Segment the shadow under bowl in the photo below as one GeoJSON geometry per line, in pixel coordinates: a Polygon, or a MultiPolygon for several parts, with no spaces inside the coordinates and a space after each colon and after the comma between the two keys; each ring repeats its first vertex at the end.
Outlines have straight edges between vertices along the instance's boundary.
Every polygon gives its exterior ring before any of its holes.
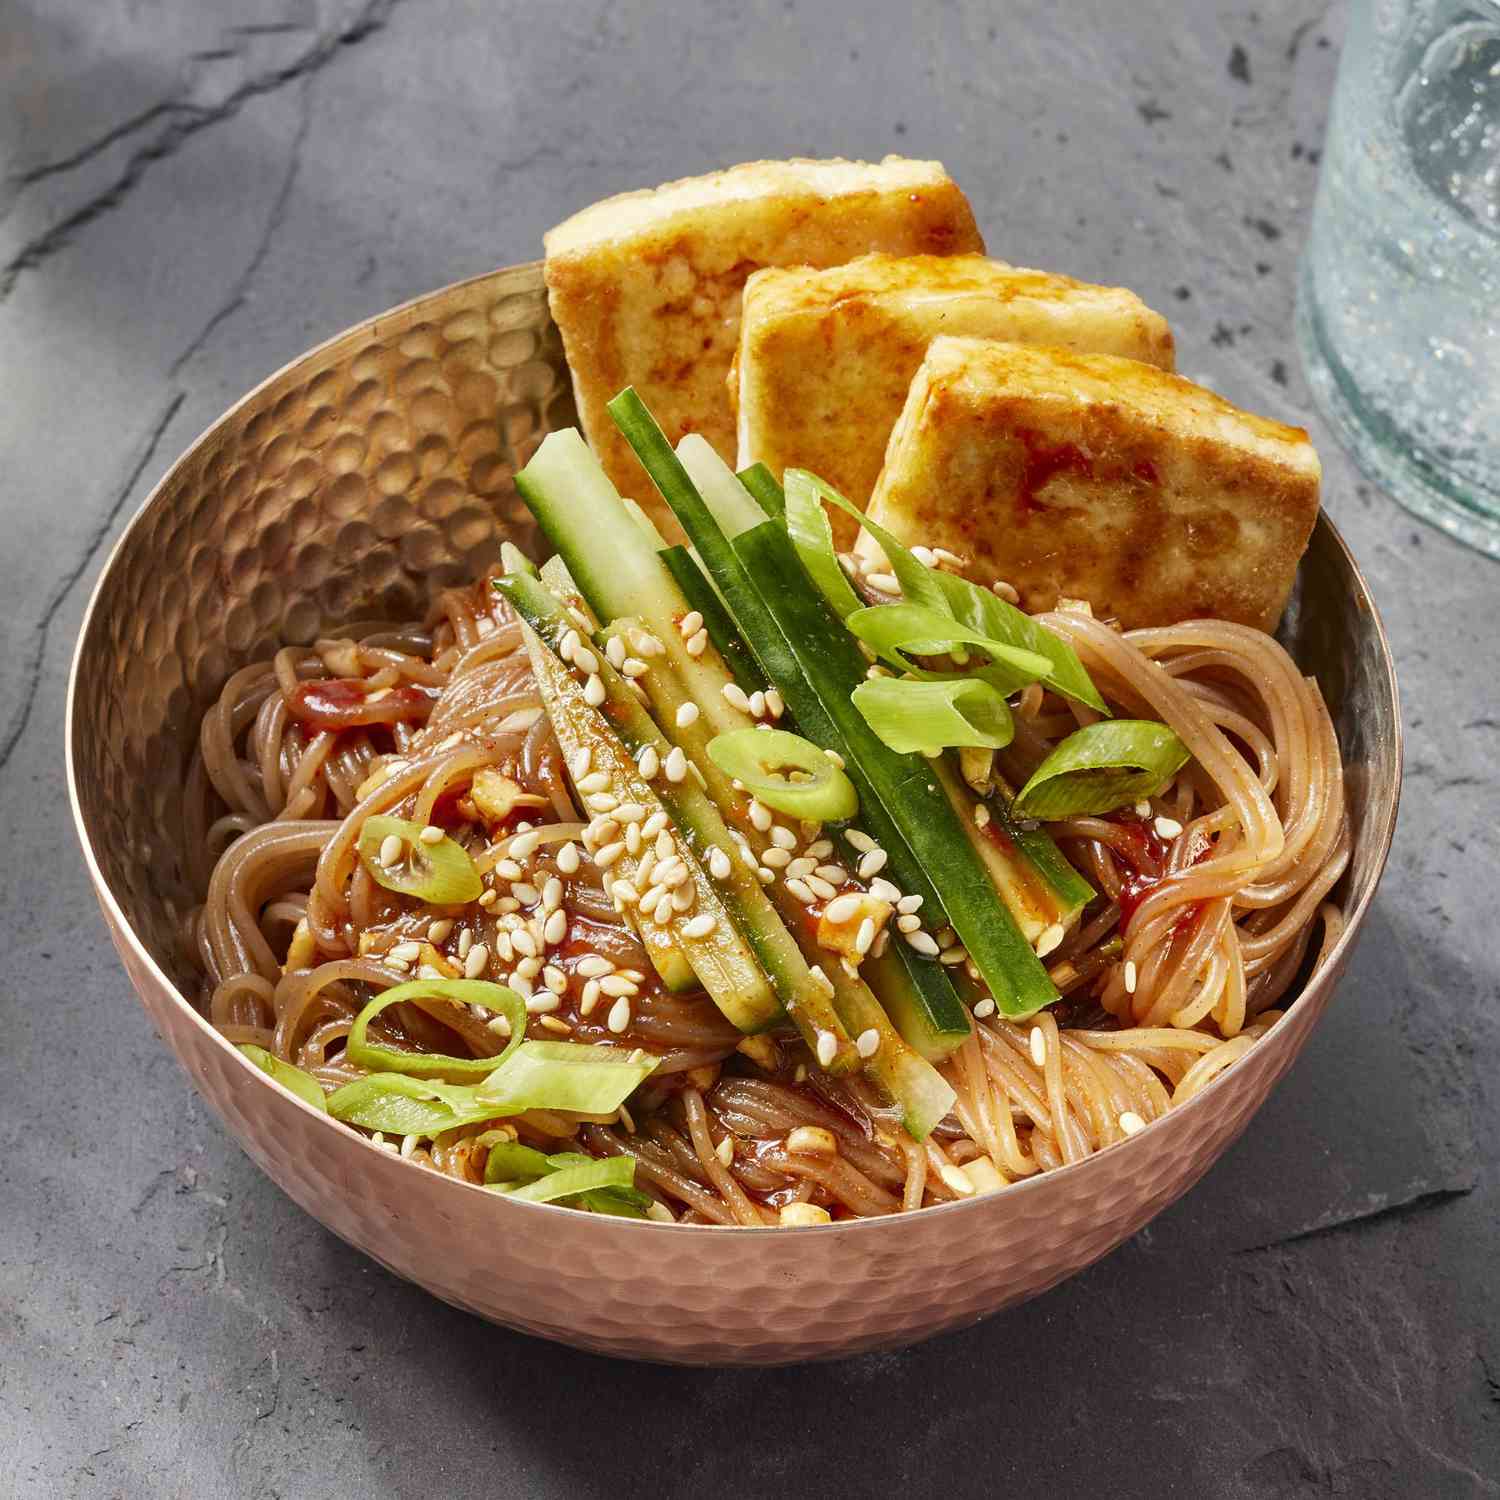
{"type": "Polygon", "coordinates": [[[535,541],[512,478],[546,432],[575,420],[566,370],[537,264],[501,270],[436,292],[361,324],[287,365],[216,421],[169,470],[116,545],[94,590],[73,660],[67,715],[68,787],[87,865],[115,945],[156,1029],[242,1147],[298,1204],[350,1244],[446,1301],[513,1328],[610,1355],[699,1364],[773,1364],[894,1347],[968,1324],[1043,1291],[1109,1252],[1187,1190],[1238,1135],[1300,1051],[1335,989],[1388,856],[1402,768],[1400,722],[1390,650],[1364,581],[1331,522],[1319,520],[1281,636],[1326,694],[1346,760],[1354,849],[1343,898],[1349,925],[1328,963],[1264,1040],[1183,1107],[1096,1156],[990,1195],[913,1214],[801,1230],[668,1226],[506,1200],[395,1157],[280,1090],[225,1041],[185,997],[197,988],[178,941],[180,918],[197,900],[187,878],[181,791],[201,716],[235,667],[354,619],[420,616],[435,590],[473,578],[498,559],[501,540],[535,541]]]}

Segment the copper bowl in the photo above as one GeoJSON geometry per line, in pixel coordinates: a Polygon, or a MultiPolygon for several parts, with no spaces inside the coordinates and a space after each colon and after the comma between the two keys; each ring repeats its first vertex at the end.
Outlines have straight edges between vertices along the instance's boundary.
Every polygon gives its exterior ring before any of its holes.
{"type": "Polygon", "coordinates": [[[200,716],[235,666],[354,618],[411,618],[438,588],[472,577],[497,558],[501,538],[533,539],[511,478],[546,431],[574,420],[568,380],[537,264],[506,269],[444,289],[359,325],[285,367],[228,411],[175,463],[116,545],[93,594],[73,660],[68,707],[68,785],[86,862],[117,950],[156,1028],[243,1148],[300,1205],[343,1239],[441,1298],[503,1325],[612,1355],[701,1364],[769,1364],[894,1347],[964,1325],[1044,1291],[1116,1247],[1194,1183],[1238,1135],[1299,1052],[1337,985],[1388,855],[1399,797],[1401,738],[1392,656],[1364,581],[1332,524],[1320,519],[1283,632],[1289,646],[1326,692],[1348,764],[1354,849],[1345,898],[1349,924],[1329,963],[1265,1039],[1185,1106],[1097,1156],[984,1197],[911,1214],[805,1230],[674,1227],[504,1200],[388,1154],[277,1088],[216,1033],[185,997],[193,985],[175,938],[177,916],[193,899],[183,879],[179,791],[200,716]]]}

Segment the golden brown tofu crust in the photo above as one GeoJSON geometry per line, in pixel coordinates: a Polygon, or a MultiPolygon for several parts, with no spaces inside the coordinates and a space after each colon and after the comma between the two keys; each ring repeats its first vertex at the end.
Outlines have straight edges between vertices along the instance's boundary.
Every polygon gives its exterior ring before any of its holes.
{"type": "MultiPolygon", "coordinates": [[[[1099,286],[974,255],[893,257],[874,253],[833,268],[768,269],[755,273],[746,284],[739,345],[729,380],[737,410],[738,466],[763,461],[779,479],[787,466],[811,469],[861,508],[867,503],[880,473],[888,439],[930,341],[940,335],[967,335],[1117,355],[1172,369],[1175,354],[1168,322],[1127,289],[1099,286]]],[[[852,544],[857,528],[851,518],[834,516],[835,540],[842,549],[852,544]]]]}
{"type": "Polygon", "coordinates": [[[1009,581],[1029,611],[1050,609],[1060,597],[1087,599],[1096,613],[1132,629],[1209,615],[1272,631],[1279,620],[1319,508],[1320,466],[1305,431],[1246,413],[1209,391],[1153,366],[1116,357],[945,337],[932,343],[898,421],[870,507],[871,516],[908,542],[945,547],[965,558],[967,575],[979,582],[1009,581]]]}
{"type": "Polygon", "coordinates": [[[881,162],[756,162],[596,204],[548,233],[545,271],[552,314],[561,331],[584,431],[619,490],[640,501],[672,536],[678,529],[604,408],[624,386],[634,384],[674,444],[687,432],[698,431],[732,464],[735,457],[734,421],[725,382],[738,337],[742,286],[761,267],[790,264],[831,265],[875,249],[895,254],[968,252],[983,248],[969,204],[939,164],[889,158],[881,162]]]}

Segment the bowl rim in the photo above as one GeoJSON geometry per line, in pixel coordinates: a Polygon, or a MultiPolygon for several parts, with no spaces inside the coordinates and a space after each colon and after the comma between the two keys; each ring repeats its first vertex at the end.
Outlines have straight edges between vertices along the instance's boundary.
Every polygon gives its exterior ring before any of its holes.
{"type": "MultiPolygon", "coordinates": [[[[153,486],[109,550],[90,591],[71,655],[64,708],[64,755],[69,806],[88,876],[117,942],[128,943],[130,955],[158,987],[225,1054],[241,1067],[251,1087],[268,1087],[336,1136],[343,1146],[356,1146],[411,1170],[435,1177],[449,1189],[480,1195],[495,1206],[494,1212],[571,1213],[558,1205],[512,1199],[391,1154],[283,1087],[214,1028],[159,964],[134,929],[99,866],[82,809],[77,777],[75,712],[78,683],[94,618],[116,565],[159,498],[205,441],[290,372],[390,321],[407,319],[428,304],[501,276],[540,271],[543,263],[536,260],[492,269],[424,293],[345,328],[282,364],[215,417],[176,457],[153,486]]],[[[1043,1191],[1082,1172],[1102,1170],[1097,1163],[1124,1159],[1115,1153],[1150,1148],[1146,1143],[1163,1127],[1211,1108],[1235,1067],[1225,1068],[1191,1099],[1127,1137],[1081,1159],[1006,1185],[1005,1190],[915,1210],[809,1226],[698,1225],[610,1217],[607,1222],[624,1234],[663,1233],[724,1236],[813,1233],[843,1236],[894,1232],[882,1226],[907,1224],[919,1214],[923,1223],[936,1223],[936,1216],[975,1211],[988,1201],[1018,1202],[1016,1195],[1043,1191]]],[[[1363,572],[1327,511],[1320,507],[1314,529],[1323,528],[1350,571],[1362,607],[1369,612],[1379,646],[1383,689],[1393,706],[1394,785],[1370,833],[1377,851],[1373,877],[1346,916],[1345,925],[1318,974],[1302,989],[1263,1041],[1268,1044],[1291,1016],[1336,980],[1383,877],[1394,838],[1403,780],[1404,734],[1396,670],[1388,633],[1363,572]]],[[[236,1131],[228,1134],[244,1149],[236,1131]]]]}

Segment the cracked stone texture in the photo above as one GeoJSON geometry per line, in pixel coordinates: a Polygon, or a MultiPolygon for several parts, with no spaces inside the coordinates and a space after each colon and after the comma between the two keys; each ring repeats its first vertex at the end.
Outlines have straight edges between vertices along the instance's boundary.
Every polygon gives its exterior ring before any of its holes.
{"type": "Polygon", "coordinates": [[[1486,940],[1495,914],[1500,708],[1491,643],[1500,569],[1415,523],[1362,480],[1319,427],[1328,505],[1370,576],[1399,654],[1410,743],[1404,813],[1390,872],[1339,1000],[1290,1079],[1202,1185],[1107,1261],[1023,1309],[910,1351],[804,1370],[696,1373],[616,1364],[509,1335],[441,1305],[354,1254],[284,1199],[224,1135],[151,1033],[106,942],[68,827],[60,750],[65,669],[87,591],[112,538],[177,452],[249,385],[320,338],[425,289],[538,253],[541,230],[596,196],[755,156],[906,153],[942,157],[970,194],[995,254],[1133,288],[1174,320],[1184,371],[1268,415],[1311,420],[1291,338],[1292,290],[1344,18],[1315,0],[1039,4],[910,7],[758,0],[673,9],[630,0],[526,6],[510,0],[8,0],[0,58],[0,428],[7,544],[0,553],[0,795],[8,843],[0,894],[12,960],[0,985],[0,1496],[843,1494],[1303,1497],[1500,1496],[1500,1317],[1493,1292],[1500,1212],[1490,1147],[1500,1127],[1499,965],[1486,940]]]}

